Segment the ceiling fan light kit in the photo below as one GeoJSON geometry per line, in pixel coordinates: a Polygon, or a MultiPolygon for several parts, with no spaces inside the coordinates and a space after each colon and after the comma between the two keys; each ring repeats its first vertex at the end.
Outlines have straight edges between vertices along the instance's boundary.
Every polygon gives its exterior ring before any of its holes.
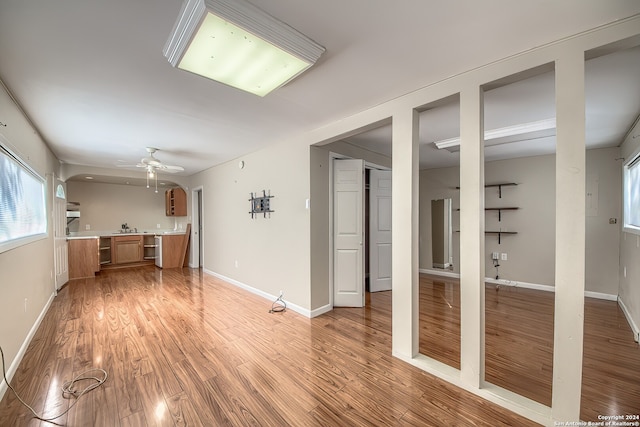
{"type": "Polygon", "coordinates": [[[261,97],[284,85],[315,64],[326,49],[306,36],[245,0],[185,0],[172,32],[163,50],[164,55],[173,66],[254,94],[261,97]]]}
{"type": "Polygon", "coordinates": [[[119,167],[132,167],[143,168],[145,169],[146,183],[146,188],[150,188],[150,182],[155,180],[155,192],[158,192],[157,186],[158,182],[158,172],[176,173],[184,171],[183,167],[175,165],[169,165],[164,163],[155,157],[154,155],[159,149],[152,147],[146,147],[146,150],[150,155],[141,159],[140,162],[134,165],[118,164],[119,167]]]}

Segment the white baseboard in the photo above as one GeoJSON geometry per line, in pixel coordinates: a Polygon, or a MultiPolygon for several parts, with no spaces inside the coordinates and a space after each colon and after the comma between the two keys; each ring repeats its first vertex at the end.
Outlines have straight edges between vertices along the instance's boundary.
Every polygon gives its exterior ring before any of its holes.
{"type": "Polygon", "coordinates": [[[448,271],[439,270],[427,269],[419,269],[419,273],[435,275],[446,277],[455,278],[459,278],[461,274],[448,271]]]}
{"type": "Polygon", "coordinates": [[[315,309],[311,311],[310,316],[312,318],[316,317],[333,310],[333,306],[329,304],[325,305],[325,306],[315,309]]]}
{"type": "Polygon", "coordinates": [[[631,314],[622,300],[622,299],[618,298],[617,300],[619,305],[625,316],[632,330],[634,336],[634,340],[639,343],[640,343],[640,329],[631,316],[631,314]]]}
{"type": "MultiPolygon", "coordinates": [[[[496,279],[485,277],[485,283],[489,283],[504,286],[511,286],[544,291],[549,292],[555,292],[555,287],[552,285],[539,284],[503,279],[496,279]]],[[[420,274],[421,273],[459,279],[460,275],[457,273],[443,271],[430,269],[419,269],[420,274]]],[[[617,295],[608,294],[590,291],[585,291],[584,294],[587,297],[605,300],[614,301],[618,300],[617,295]]]]}
{"type": "MultiPolygon", "coordinates": [[[[228,283],[241,288],[250,292],[254,294],[262,297],[272,302],[276,300],[277,296],[273,295],[231,278],[225,276],[207,269],[203,267],[203,272],[210,275],[220,279],[228,283]]],[[[308,318],[313,317],[311,312],[309,310],[289,302],[284,299],[288,310],[290,309],[308,318]]]]}
{"type": "Polygon", "coordinates": [[[511,280],[501,279],[485,278],[485,283],[489,283],[504,286],[520,287],[522,288],[538,290],[548,292],[555,292],[554,286],[548,285],[531,283],[511,280]]]}
{"type": "MultiPolygon", "coordinates": [[[[21,362],[31,341],[38,329],[52,302],[55,296],[53,292],[30,330],[18,352],[6,371],[7,380],[11,381],[21,362]]],[[[2,379],[0,379],[0,401],[8,389],[6,382],[2,379]]]]}
{"type": "Polygon", "coordinates": [[[618,300],[618,296],[616,295],[608,294],[597,292],[589,291],[585,291],[585,297],[588,297],[597,299],[613,301],[617,301],[618,300]]]}

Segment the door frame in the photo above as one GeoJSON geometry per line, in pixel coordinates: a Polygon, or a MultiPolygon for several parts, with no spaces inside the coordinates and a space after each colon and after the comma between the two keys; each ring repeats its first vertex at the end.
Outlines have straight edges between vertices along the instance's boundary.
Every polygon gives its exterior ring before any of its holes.
{"type": "Polygon", "coordinates": [[[68,202],[68,194],[66,182],[54,174],[47,175],[47,180],[52,181],[48,191],[51,197],[52,224],[53,248],[53,281],[54,293],[56,296],[58,292],[69,280],[69,270],[67,230],[66,217],[66,213],[68,202]],[[64,193],[64,199],[57,197],[57,191],[58,185],[62,185],[64,193]],[[63,282],[59,283],[60,275],[59,267],[64,268],[64,274],[62,277],[63,282]],[[62,243],[62,254],[57,254],[60,241],[62,243]],[[58,259],[60,255],[63,259],[58,259]]]}
{"type": "Polygon", "coordinates": [[[200,264],[200,259],[202,259],[204,264],[204,240],[202,237],[204,233],[204,221],[202,220],[204,217],[204,197],[203,186],[201,185],[191,189],[191,215],[192,219],[191,236],[191,253],[189,267],[192,268],[199,268],[204,266],[200,264]]]}
{"type": "MultiPolygon", "coordinates": [[[[333,200],[334,190],[333,176],[334,168],[334,160],[339,159],[355,159],[352,157],[330,151],[329,154],[329,199],[328,207],[329,211],[329,254],[328,258],[329,262],[329,303],[330,309],[334,309],[334,262],[333,260],[335,248],[334,239],[334,204],[333,200]]],[[[383,166],[364,160],[365,171],[367,169],[392,170],[391,168],[383,166]]],[[[363,270],[363,278],[365,272],[363,270]]],[[[365,300],[365,307],[366,305],[366,298],[365,300]]],[[[363,187],[365,185],[363,181],[363,187]]]]}

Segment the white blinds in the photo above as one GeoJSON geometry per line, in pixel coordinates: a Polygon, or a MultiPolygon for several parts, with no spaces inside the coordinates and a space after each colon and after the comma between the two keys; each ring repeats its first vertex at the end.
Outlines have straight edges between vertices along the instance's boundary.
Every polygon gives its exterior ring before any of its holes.
{"type": "Polygon", "coordinates": [[[45,236],[47,231],[45,197],[45,183],[43,179],[30,169],[16,156],[0,144],[0,253],[45,236]]]}

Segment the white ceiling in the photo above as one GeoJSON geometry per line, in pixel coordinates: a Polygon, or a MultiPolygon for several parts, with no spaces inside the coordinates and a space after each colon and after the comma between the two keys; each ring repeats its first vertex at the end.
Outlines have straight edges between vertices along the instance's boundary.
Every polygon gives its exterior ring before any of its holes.
{"type": "MultiPolygon", "coordinates": [[[[640,46],[615,52],[587,60],[585,68],[585,79],[586,147],[591,148],[618,147],[640,114],[640,46]]],[[[555,117],[555,78],[552,70],[501,87],[486,91],[484,95],[485,130],[496,129],[548,119],[555,117]]],[[[446,104],[420,114],[420,169],[426,169],[459,165],[459,153],[436,149],[434,142],[459,136],[459,101],[456,97],[446,104]]],[[[485,148],[485,160],[488,161],[555,153],[555,135],[550,137],[518,140],[512,143],[485,148]]],[[[391,157],[391,126],[387,125],[347,138],[348,143],[391,157]]]]}
{"type": "MultiPolygon", "coordinates": [[[[520,2],[509,0],[457,0],[449,2],[430,0],[403,0],[395,2],[364,0],[287,1],[283,0],[263,0],[255,4],[323,45],[328,51],[310,71],[263,99],[171,67],[161,53],[180,9],[182,0],[0,0],[0,75],[58,158],[67,163],[111,168],[120,163],[132,164],[146,156],[145,146],[159,147],[158,159],[185,167],[184,177],[348,116],[442,79],[491,62],[640,12],[640,2],[633,0],[543,0],[520,2]]],[[[539,80],[487,93],[487,125],[529,121],[529,115],[548,115],[553,77],[538,76],[539,80]],[[527,106],[513,108],[525,97],[527,106]]],[[[616,144],[640,111],[638,91],[638,50],[623,68],[632,70],[612,100],[597,99],[588,121],[605,118],[608,131],[593,137],[596,144],[616,144]]],[[[425,140],[455,136],[458,129],[455,105],[425,114],[423,133],[425,140]],[[428,125],[430,119],[444,126],[428,125]]],[[[607,72],[608,85],[623,81],[607,72]]],[[[608,90],[597,90],[604,99],[608,90]]],[[[365,142],[372,149],[375,139],[365,142]]],[[[436,155],[425,156],[435,161],[436,155]]]]}

